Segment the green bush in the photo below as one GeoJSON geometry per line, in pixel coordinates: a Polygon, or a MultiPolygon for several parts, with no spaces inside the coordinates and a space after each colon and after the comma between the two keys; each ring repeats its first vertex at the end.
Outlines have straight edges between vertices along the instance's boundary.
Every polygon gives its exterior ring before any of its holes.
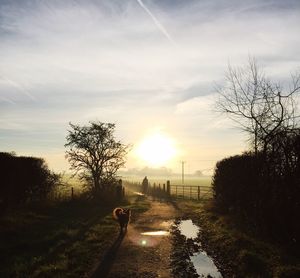
{"type": "Polygon", "coordinates": [[[300,168],[300,154],[295,151],[298,145],[294,143],[293,158],[295,161],[292,167],[282,166],[283,164],[275,154],[247,153],[226,158],[218,162],[216,166],[213,178],[213,192],[216,206],[224,212],[229,213],[234,213],[244,223],[250,228],[255,231],[280,241],[288,242],[290,247],[297,249],[299,242],[300,228],[296,219],[300,219],[300,192],[299,188],[300,182],[299,178],[300,168]]]}
{"type": "Polygon", "coordinates": [[[242,251],[241,251],[238,257],[239,267],[239,273],[243,274],[247,273],[249,276],[246,277],[271,277],[268,273],[267,263],[264,260],[259,254],[252,252],[244,250],[242,251]]]}
{"type": "Polygon", "coordinates": [[[26,202],[42,200],[46,198],[48,194],[59,180],[59,176],[51,172],[43,159],[32,157],[18,157],[13,154],[7,153],[0,153],[0,176],[1,180],[0,193],[0,204],[3,210],[4,207],[22,204],[26,202]]]}
{"type": "Polygon", "coordinates": [[[275,277],[278,278],[296,278],[300,277],[300,267],[290,266],[285,266],[277,269],[275,277]]]}
{"type": "Polygon", "coordinates": [[[247,214],[251,214],[254,212],[256,204],[256,196],[259,190],[259,186],[261,182],[261,159],[253,154],[246,154],[242,155],[239,155],[223,159],[217,163],[213,179],[213,189],[214,197],[219,207],[228,212],[233,210],[247,214]]]}

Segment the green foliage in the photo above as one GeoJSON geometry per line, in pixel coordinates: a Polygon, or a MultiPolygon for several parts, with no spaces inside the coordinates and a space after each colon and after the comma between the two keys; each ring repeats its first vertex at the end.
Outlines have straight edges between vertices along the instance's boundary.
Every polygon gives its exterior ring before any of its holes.
{"type": "Polygon", "coordinates": [[[60,176],[50,171],[44,160],[40,158],[30,157],[18,157],[10,153],[0,153],[0,167],[1,175],[0,198],[0,204],[2,208],[22,204],[26,202],[44,200],[59,181],[60,180],[60,176]]]}
{"type": "Polygon", "coordinates": [[[216,206],[224,212],[234,213],[243,223],[247,223],[249,228],[277,240],[289,242],[290,246],[296,249],[299,242],[299,226],[295,220],[300,218],[300,208],[299,204],[300,194],[299,187],[300,181],[299,177],[300,153],[295,151],[288,154],[292,154],[294,162],[292,167],[286,168],[282,164],[282,160],[280,160],[280,153],[271,153],[265,154],[261,153],[255,154],[248,153],[241,155],[227,158],[217,163],[213,179],[213,189],[216,206]]]}
{"type": "Polygon", "coordinates": [[[213,178],[213,187],[214,197],[218,206],[222,208],[223,210],[228,212],[233,210],[237,211],[241,210],[246,213],[253,213],[257,205],[255,199],[257,196],[261,181],[261,160],[259,157],[252,154],[245,154],[243,155],[239,155],[223,159],[216,164],[215,172],[213,178]]]}
{"type": "Polygon", "coordinates": [[[239,273],[248,273],[247,277],[271,277],[270,272],[271,271],[268,271],[266,262],[264,258],[259,254],[252,251],[244,250],[239,253],[237,260],[239,261],[239,264],[238,269],[239,273]]]}
{"type": "Polygon", "coordinates": [[[297,266],[280,266],[282,267],[278,267],[278,268],[275,275],[276,278],[293,278],[300,277],[300,266],[296,267],[297,266]]]}

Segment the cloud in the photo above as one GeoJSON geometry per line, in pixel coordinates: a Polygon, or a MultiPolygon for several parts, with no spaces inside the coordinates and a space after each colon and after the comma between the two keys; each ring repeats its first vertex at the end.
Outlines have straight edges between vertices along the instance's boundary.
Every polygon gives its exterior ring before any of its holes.
{"type": "MultiPolygon", "coordinates": [[[[228,60],[234,65],[244,64],[249,54],[256,56],[267,72],[276,78],[286,76],[298,66],[300,61],[299,42],[299,1],[290,1],[283,3],[279,1],[225,1],[164,1],[152,0],[134,1],[15,1],[0,1],[0,76],[5,77],[0,80],[0,113],[1,145],[4,149],[35,152],[40,142],[48,142],[44,152],[63,148],[68,121],[83,123],[96,119],[117,123],[118,136],[134,143],[147,128],[158,125],[167,127],[184,145],[192,145],[199,150],[210,142],[220,149],[222,142],[215,137],[225,137],[236,145],[242,136],[233,135],[231,125],[210,110],[213,101],[214,83],[222,83],[228,60]],[[176,48],[166,38],[176,41],[176,48]],[[141,2],[148,15],[141,11],[141,2]],[[16,138],[16,134],[23,137],[21,141],[16,138]],[[22,129],[28,131],[21,136],[22,129]],[[228,127],[228,135],[223,134],[228,127]]],[[[238,148],[232,147],[232,153],[238,148]]]]}

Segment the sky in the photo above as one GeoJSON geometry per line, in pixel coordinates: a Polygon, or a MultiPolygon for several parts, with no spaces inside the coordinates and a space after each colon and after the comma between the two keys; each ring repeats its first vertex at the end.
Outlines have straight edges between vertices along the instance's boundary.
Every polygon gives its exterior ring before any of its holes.
{"type": "Polygon", "coordinates": [[[181,161],[185,161],[186,172],[191,173],[197,170],[211,171],[217,161],[227,156],[240,153],[248,148],[246,137],[238,128],[223,115],[217,114],[213,106],[217,96],[216,88],[223,85],[228,65],[243,66],[251,55],[271,78],[284,84],[292,72],[300,68],[300,1],[262,0],[243,1],[233,0],[188,0],[184,1],[174,0],[66,0],[62,1],[22,0],[0,0],[0,151],[14,151],[19,155],[43,156],[54,171],[67,170],[69,166],[64,156],[68,123],[85,124],[94,120],[116,123],[116,137],[125,143],[133,144],[133,150],[129,153],[126,169],[147,167],[146,163],[136,156],[135,148],[145,138],[159,132],[171,138],[178,152],[173,160],[163,165],[175,172],[181,172],[181,161]]]}

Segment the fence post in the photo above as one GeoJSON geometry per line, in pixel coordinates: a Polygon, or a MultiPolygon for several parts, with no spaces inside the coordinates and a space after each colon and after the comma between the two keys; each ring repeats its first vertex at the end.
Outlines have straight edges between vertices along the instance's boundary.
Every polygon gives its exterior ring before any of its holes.
{"type": "Polygon", "coordinates": [[[163,186],[163,191],[166,192],[166,187],[164,183],[163,186]]]}
{"type": "Polygon", "coordinates": [[[198,202],[200,199],[200,186],[198,186],[198,202]]]}
{"type": "Polygon", "coordinates": [[[192,186],[190,186],[190,199],[192,199],[192,186]]]}
{"type": "Polygon", "coordinates": [[[171,181],[167,180],[167,193],[170,197],[171,196],[170,187],[170,182],[171,181]]]}
{"type": "Polygon", "coordinates": [[[119,201],[121,201],[124,195],[123,194],[123,188],[122,179],[119,179],[118,183],[115,188],[116,199],[119,201]]]}
{"type": "Polygon", "coordinates": [[[185,191],[184,193],[185,189],[184,185],[182,185],[183,189],[183,198],[184,200],[184,195],[185,191]]]}
{"type": "Polygon", "coordinates": [[[75,188],[71,187],[71,198],[73,201],[74,197],[74,189],[75,188]]]}

